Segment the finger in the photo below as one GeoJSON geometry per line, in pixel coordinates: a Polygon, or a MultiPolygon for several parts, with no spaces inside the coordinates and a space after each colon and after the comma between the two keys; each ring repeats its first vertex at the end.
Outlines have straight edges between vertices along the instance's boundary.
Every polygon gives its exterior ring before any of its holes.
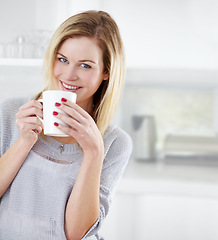
{"type": "Polygon", "coordinates": [[[85,118],[89,118],[90,116],[86,111],[77,104],[71,101],[64,98],[63,99],[62,97],[61,102],[63,106],[68,106],[74,109],[78,112],[85,118]]]}
{"type": "Polygon", "coordinates": [[[73,128],[67,127],[63,125],[56,122],[53,124],[59,129],[70,136],[74,137],[77,141],[78,130],[73,128]]]}
{"type": "Polygon", "coordinates": [[[42,110],[37,107],[34,106],[32,107],[21,109],[20,110],[16,115],[17,118],[24,118],[30,116],[38,116],[42,118],[43,116],[42,110]]]}
{"type": "Polygon", "coordinates": [[[75,129],[80,129],[82,124],[76,119],[65,115],[60,113],[55,112],[55,117],[59,119],[71,127],[75,129]]]}
{"type": "Polygon", "coordinates": [[[31,107],[36,107],[42,110],[42,108],[43,108],[41,103],[39,101],[35,100],[32,100],[28,102],[21,106],[20,109],[21,110],[27,109],[31,107]]]}
{"type": "Polygon", "coordinates": [[[42,123],[38,118],[39,117],[29,117],[22,119],[18,119],[16,120],[16,124],[19,126],[25,124],[33,124],[39,126],[43,128],[43,124],[42,123]]]}
{"type": "Polygon", "coordinates": [[[23,122],[28,123],[30,123],[38,125],[42,127],[43,127],[43,123],[40,121],[38,117],[28,117],[24,119],[23,118],[23,122]]]}
{"type": "Polygon", "coordinates": [[[19,128],[21,132],[27,132],[32,131],[40,133],[42,130],[43,129],[42,126],[41,126],[37,124],[31,123],[27,123],[21,122],[19,123],[18,121],[19,128]]]}
{"type": "MultiPolygon", "coordinates": [[[[72,118],[81,123],[85,122],[86,120],[80,113],[73,108],[69,106],[61,104],[60,108],[59,106],[58,108],[67,114],[72,118]]],[[[64,114],[60,114],[61,117],[64,114]]]]}

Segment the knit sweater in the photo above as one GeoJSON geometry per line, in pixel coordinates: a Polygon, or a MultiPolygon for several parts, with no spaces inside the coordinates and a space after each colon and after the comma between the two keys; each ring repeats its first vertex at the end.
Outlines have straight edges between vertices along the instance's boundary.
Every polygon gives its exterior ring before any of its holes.
{"type": "MultiPolygon", "coordinates": [[[[11,184],[0,199],[0,240],[65,240],[64,223],[65,208],[69,197],[74,186],[81,163],[83,158],[83,154],[78,144],[63,144],[50,137],[42,137],[40,134],[38,140],[29,153],[22,166],[11,184]]],[[[105,150],[104,159],[101,175],[100,188],[100,211],[99,218],[82,239],[96,240],[100,238],[98,232],[102,222],[108,213],[109,207],[116,188],[126,166],[132,150],[132,141],[128,134],[116,126],[109,126],[103,137],[105,150]]],[[[15,123],[16,115],[20,107],[31,99],[25,98],[13,98],[4,100],[0,104],[0,158],[7,150],[19,137],[19,131],[15,123]]],[[[83,221],[83,219],[78,219],[78,221],[83,221]]]]}

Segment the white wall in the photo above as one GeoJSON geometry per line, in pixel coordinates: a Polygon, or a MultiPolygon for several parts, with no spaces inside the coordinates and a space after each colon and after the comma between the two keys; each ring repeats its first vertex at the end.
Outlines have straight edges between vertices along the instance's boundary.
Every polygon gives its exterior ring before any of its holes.
{"type": "Polygon", "coordinates": [[[132,1],[120,0],[111,0],[109,1],[104,1],[104,8],[110,12],[117,21],[120,27],[126,48],[128,66],[139,68],[143,67],[150,68],[191,68],[218,69],[218,1],[214,0],[155,0],[151,1],[145,0],[136,0],[132,1]]]}

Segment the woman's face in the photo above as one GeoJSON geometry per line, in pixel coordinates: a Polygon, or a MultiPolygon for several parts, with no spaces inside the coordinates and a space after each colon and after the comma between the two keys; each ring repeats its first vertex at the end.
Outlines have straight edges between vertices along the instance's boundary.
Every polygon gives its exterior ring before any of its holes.
{"type": "Polygon", "coordinates": [[[83,37],[74,37],[66,40],[64,42],[59,49],[57,53],[54,65],[54,76],[56,85],[58,89],[65,91],[73,92],[77,94],[77,104],[87,111],[91,111],[93,104],[93,96],[99,87],[103,80],[108,80],[108,74],[103,72],[104,67],[103,64],[103,53],[102,49],[98,46],[98,40],[93,38],[83,37]]]}

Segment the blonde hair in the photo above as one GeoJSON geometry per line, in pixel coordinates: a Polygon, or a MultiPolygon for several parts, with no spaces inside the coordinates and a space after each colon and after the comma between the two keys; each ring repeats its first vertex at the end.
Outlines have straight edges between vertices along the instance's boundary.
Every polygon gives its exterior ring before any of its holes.
{"type": "MultiPolygon", "coordinates": [[[[69,18],[64,22],[60,26],[53,35],[50,42],[44,58],[45,76],[45,90],[52,90],[56,89],[53,73],[53,67],[56,55],[63,42],[67,39],[76,36],[86,36],[95,38],[99,40],[100,46],[103,51],[103,57],[104,71],[109,73],[109,81],[103,81],[93,98],[94,108],[93,117],[102,135],[103,135],[111,121],[118,105],[120,93],[123,86],[124,74],[124,54],[123,45],[118,26],[108,13],[101,11],[85,11],[69,18]]],[[[42,95],[39,92],[38,98],[42,95]]]]}

